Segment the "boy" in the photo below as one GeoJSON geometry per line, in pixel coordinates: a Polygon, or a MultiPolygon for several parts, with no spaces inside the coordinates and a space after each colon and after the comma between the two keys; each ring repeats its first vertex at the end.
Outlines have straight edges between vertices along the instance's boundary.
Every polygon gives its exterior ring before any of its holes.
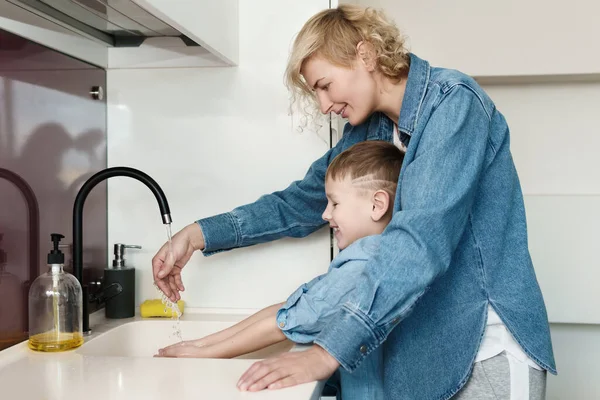
{"type": "MultiPolygon", "coordinates": [[[[368,258],[378,250],[379,237],[391,219],[396,188],[404,154],[395,145],[382,141],[367,141],[356,144],[340,154],[330,164],[325,175],[325,187],[328,203],[322,217],[332,227],[341,253],[331,262],[328,272],[300,286],[285,302],[270,306],[229,328],[203,338],[175,344],[159,350],[158,357],[230,358],[258,350],[286,339],[299,343],[312,343],[335,309],[354,288],[355,282],[361,278],[361,272],[368,258]]],[[[345,398],[368,394],[368,398],[376,398],[381,379],[380,354],[375,350],[352,375],[340,370],[342,388],[345,398]]]]}

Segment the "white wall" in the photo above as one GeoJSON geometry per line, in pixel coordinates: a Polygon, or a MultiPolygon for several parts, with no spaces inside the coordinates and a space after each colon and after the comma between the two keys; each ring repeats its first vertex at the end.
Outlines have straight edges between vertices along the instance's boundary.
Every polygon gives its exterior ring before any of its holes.
{"type": "MultiPolygon", "coordinates": [[[[298,132],[299,119],[288,115],[288,95],[283,83],[283,74],[293,36],[310,16],[329,5],[327,0],[295,1],[262,0],[240,3],[240,62],[238,67],[162,69],[113,70],[108,72],[108,142],[109,166],[125,165],[141,169],[158,181],[168,197],[176,230],[199,218],[227,211],[238,205],[253,201],[263,194],[286,187],[292,180],[302,178],[310,164],[329,148],[327,131],[320,136],[310,131],[298,132]]],[[[326,228],[307,239],[292,239],[233,251],[206,258],[197,253],[182,273],[187,289],[182,298],[192,307],[258,308],[284,299],[300,284],[325,271],[329,262],[329,236],[326,228]]],[[[146,187],[130,179],[122,178],[109,182],[109,245],[116,242],[143,245],[143,251],[130,250],[126,261],[137,268],[137,303],[158,296],[152,286],[151,258],[167,238],[155,200],[146,187]]]]}

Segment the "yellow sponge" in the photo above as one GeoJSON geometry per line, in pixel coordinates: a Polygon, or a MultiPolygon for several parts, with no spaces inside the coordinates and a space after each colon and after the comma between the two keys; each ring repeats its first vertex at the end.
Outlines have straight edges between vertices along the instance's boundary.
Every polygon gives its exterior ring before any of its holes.
{"type": "MultiPolygon", "coordinates": [[[[152,300],[147,300],[143,302],[140,306],[140,313],[143,318],[156,317],[173,317],[177,315],[175,314],[171,308],[167,307],[162,303],[160,299],[156,299],[152,300]]],[[[184,304],[183,300],[178,300],[177,305],[182,315],[183,314],[184,308],[184,304]]]]}

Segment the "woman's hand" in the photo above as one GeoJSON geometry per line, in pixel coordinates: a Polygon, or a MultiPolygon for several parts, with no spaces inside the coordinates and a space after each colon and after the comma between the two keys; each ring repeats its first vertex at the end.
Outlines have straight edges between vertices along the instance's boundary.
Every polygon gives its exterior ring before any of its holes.
{"type": "Polygon", "coordinates": [[[271,389],[279,389],[304,383],[325,379],[332,375],[337,369],[339,365],[338,361],[318,345],[313,345],[310,349],[303,351],[285,353],[276,357],[267,359],[255,363],[242,375],[237,385],[240,391],[258,391],[266,388],[271,389]]]}
{"type": "Polygon", "coordinates": [[[202,250],[204,247],[204,238],[200,226],[196,223],[192,223],[184,228],[172,237],[172,254],[169,250],[169,242],[164,244],[152,259],[152,264],[154,279],[156,284],[171,301],[175,302],[181,298],[180,292],[185,290],[181,277],[181,271],[196,250],[202,250]]]}

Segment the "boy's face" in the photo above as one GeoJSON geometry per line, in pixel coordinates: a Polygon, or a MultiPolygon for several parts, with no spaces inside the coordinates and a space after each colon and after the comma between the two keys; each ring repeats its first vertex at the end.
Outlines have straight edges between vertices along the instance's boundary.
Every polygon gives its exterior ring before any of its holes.
{"type": "Polygon", "coordinates": [[[372,219],[374,207],[369,194],[353,185],[350,177],[347,177],[342,180],[328,178],[325,185],[325,189],[328,202],[327,206],[321,217],[328,222],[333,229],[340,250],[342,250],[360,238],[377,233],[376,229],[377,223],[372,219]]]}

